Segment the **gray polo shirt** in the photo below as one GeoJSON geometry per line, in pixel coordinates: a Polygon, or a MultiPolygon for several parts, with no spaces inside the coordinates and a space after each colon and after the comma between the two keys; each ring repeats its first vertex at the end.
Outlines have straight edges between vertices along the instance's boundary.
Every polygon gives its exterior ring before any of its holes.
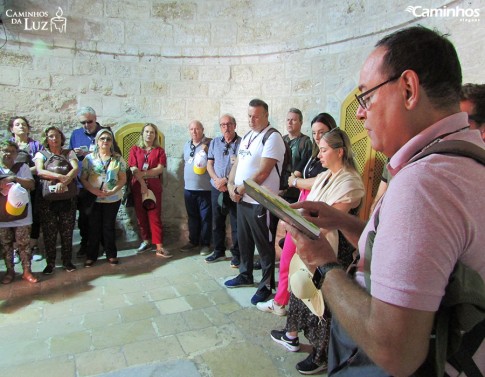
{"type": "Polygon", "coordinates": [[[201,141],[198,145],[194,147],[190,140],[184,144],[184,159],[185,163],[184,168],[184,187],[186,190],[199,191],[211,191],[210,177],[207,171],[201,175],[195,173],[193,169],[194,165],[194,160],[195,154],[201,150],[205,147],[207,152],[208,145],[212,139],[208,138],[204,136],[201,141]]]}

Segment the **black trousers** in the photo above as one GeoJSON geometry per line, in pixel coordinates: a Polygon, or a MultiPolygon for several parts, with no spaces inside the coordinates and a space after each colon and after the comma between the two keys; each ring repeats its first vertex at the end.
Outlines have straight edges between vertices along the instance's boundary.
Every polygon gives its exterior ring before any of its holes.
{"type": "Polygon", "coordinates": [[[111,203],[95,203],[89,217],[89,237],[87,255],[87,259],[96,261],[98,257],[98,252],[101,239],[103,239],[107,259],[117,257],[117,253],[115,227],[117,214],[122,200],[119,201],[111,203]]]}
{"type": "Polygon", "coordinates": [[[225,243],[226,239],[226,219],[229,214],[230,218],[232,247],[231,250],[232,255],[239,257],[238,235],[237,228],[237,203],[231,201],[228,204],[229,213],[224,215],[221,211],[221,207],[218,203],[218,199],[220,191],[212,187],[211,195],[212,209],[212,232],[214,248],[214,251],[222,255],[225,254],[226,247],[225,243]]]}
{"type": "Polygon", "coordinates": [[[237,228],[240,253],[241,257],[239,269],[240,274],[248,281],[253,281],[253,268],[255,245],[259,252],[262,271],[262,278],[258,286],[258,291],[265,287],[271,289],[275,289],[275,279],[274,275],[275,265],[275,238],[278,219],[267,210],[261,204],[252,204],[240,201],[238,204],[237,215],[237,228]]]}

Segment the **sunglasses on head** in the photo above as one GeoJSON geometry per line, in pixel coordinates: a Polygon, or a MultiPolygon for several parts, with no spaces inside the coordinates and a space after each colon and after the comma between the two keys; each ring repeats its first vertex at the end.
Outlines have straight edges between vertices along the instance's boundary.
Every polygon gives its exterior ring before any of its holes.
{"type": "Polygon", "coordinates": [[[89,120],[85,121],[81,121],[79,122],[83,125],[87,124],[91,124],[95,121],[93,120],[89,120]]]}

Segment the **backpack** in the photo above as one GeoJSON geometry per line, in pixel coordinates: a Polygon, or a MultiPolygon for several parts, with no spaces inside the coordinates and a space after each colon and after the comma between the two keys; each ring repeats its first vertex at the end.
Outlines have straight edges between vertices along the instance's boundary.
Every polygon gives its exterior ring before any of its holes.
{"type": "MultiPolygon", "coordinates": [[[[288,184],[288,180],[291,175],[292,171],[292,160],[291,151],[288,144],[283,140],[285,146],[285,152],[283,161],[282,166],[282,170],[280,173],[277,162],[275,166],[277,173],[280,179],[279,190],[285,190],[289,187],[288,184]]],[[[280,136],[283,139],[283,138],[280,132],[274,128],[271,127],[265,134],[262,140],[262,144],[265,145],[266,140],[276,131],[280,136]]]]}
{"type": "MultiPolygon", "coordinates": [[[[46,160],[44,163],[44,170],[64,175],[73,169],[67,157],[70,151],[70,150],[63,149],[60,156],[45,150],[39,152],[44,156],[46,160]]],[[[44,200],[53,201],[66,200],[74,197],[78,195],[76,181],[72,180],[67,187],[67,191],[61,193],[51,192],[49,186],[56,185],[58,180],[41,179],[42,191],[42,196],[44,200]]]]}
{"type": "MultiPolygon", "coordinates": [[[[464,372],[469,377],[475,377],[482,376],[472,357],[485,338],[485,283],[477,272],[458,261],[451,275],[439,308],[436,314],[427,357],[425,361],[412,376],[418,377],[443,376],[446,362],[450,364],[459,372],[464,372]]],[[[444,154],[468,157],[473,159],[485,166],[485,150],[472,143],[460,140],[447,140],[433,144],[425,150],[412,158],[409,163],[414,162],[431,154],[444,154]]],[[[369,232],[366,242],[364,266],[364,276],[366,284],[366,290],[370,293],[370,264],[372,256],[372,248],[379,221],[379,208],[374,216],[374,231],[369,232]]]]}
{"type": "MultiPolygon", "coordinates": [[[[22,219],[27,217],[28,213],[28,203],[24,210],[21,214],[17,215],[12,215],[6,211],[6,207],[8,196],[0,194],[0,222],[9,222],[22,219]]],[[[23,164],[20,162],[16,162],[10,169],[11,174],[0,174],[0,180],[14,174],[17,174],[23,164]]]]}

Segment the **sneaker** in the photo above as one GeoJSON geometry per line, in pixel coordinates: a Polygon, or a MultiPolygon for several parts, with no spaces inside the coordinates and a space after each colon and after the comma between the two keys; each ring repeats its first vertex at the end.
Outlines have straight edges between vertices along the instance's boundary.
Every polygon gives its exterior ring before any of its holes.
{"type": "Polygon", "coordinates": [[[205,257],[205,262],[208,263],[212,263],[225,260],[226,258],[225,253],[223,254],[217,253],[219,252],[214,251],[211,255],[206,258],[205,257]]]}
{"type": "Polygon", "coordinates": [[[190,243],[188,243],[182,247],[180,249],[181,252],[185,252],[192,251],[198,247],[198,246],[193,244],[189,242],[190,243]]]}
{"type": "Polygon", "coordinates": [[[207,246],[202,246],[199,253],[202,256],[206,256],[210,254],[211,254],[210,248],[207,246]]]}
{"type": "Polygon", "coordinates": [[[250,282],[246,280],[243,276],[239,275],[234,278],[227,281],[223,284],[228,288],[251,287],[254,286],[254,282],[250,282]]]}
{"type": "Polygon", "coordinates": [[[300,350],[299,338],[297,337],[293,339],[289,339],[286,335],[286,331],[284,330],[272,330],[270,334],[271,334],[271,338],[276,342],[285,346],[288,350],[292,352],[296,352],[300,350]]]}
{"type": "Polygon", "coordinates": [[[151,249],[152,247],[150,243],[146,241],[143,241],[140,245],[138,249],[137,248],[137,253],[141,254],[142,253],[146,251],[151,249]]]}
{"type": "Polygon", "coordinates": [[[306,359],[296,364],[296,369],[302,374],[307,375],[311,375],[327,369],[327,365],[328,364],[324,363],[321,365],[319,365],[313,362],[313,359],[314,353],[311,353],[306,359]]]}
{"type": "Polygon", "coordinates": [[[18,250],[16,249],[14,249],[13,262],[14,264],[18,264],[20,262],[19,253],[18,255],[18,250]]]}
{"type": "Polygon", "coordinates": [[[47,264],[43,271],[43,274],[49,275],[53,273],[54,271],[54,265],[50,264],[47,264]]]}
{"type": "Polygon", "coordinates": [[[230,267],[233,268],[239,268],[240,262],[240,261],[239,257],[235,256],[233,256],[230,263],[230,267]]]}
{"type": "Polygon", "coordinates": [[[163,248],[162,249],[156,250],[156,256],[162,257],[165,258],[171,258],[173,256],[170,252],[163,248]]]}
{"type": "Polygon", "coordinates": [[[94,262],[96,261],[92,260],[89,259],[85,261],[84,266],[85,267],[91,267],[96,263],[94,262]]]}
{"type": "Polygon", "coordinates": [[[254,261],[253,265],[253,269],[256,270],[261,270],[262,268],[260,260],[255,260],[257,261],[254,261]]]}
{"type": "Polygon", "coordinates": [[[119,263],[119,261],[117,257],[113,257],[115,258],[108,258],[108,263],[111,265],[118,265],[119,263]]]}
{"type": "Polygon", "coordinates": [[[282,306],[278,305],[273,299],[265,302],[260,302],[256,304],[258,310],[265,312],[272,313],[279,316],[285,316],[286,314],[286,309],[284,305],[282,306]]]}
{"type": "Polygon", "coordinates": [[[88,246],[82,245],[81,246],[79,250],[76,255],[79,258],[81,258],[85,256],[86,255],[87,247],[88,246]]]}
{"type": "Polygon", "coordinates": [[[271,295],[272,294],[272,290],[267,288],[268,287],[264,287],[261,289],[256,291],[256,292],[251,299],[251,303],[254,305],[257,305],[258,303],[266,301],[271,295]]]}
{"type": "Polygon", "coordinates": [[[69,272],[75,271],[77,269],[75,265],[74,265],[70,262],[68,263],[63,266],[66,271],[69,272]]]}
{"type": "Polygon", "coordinates": [[[39,261],[43,259],[43,257],[40,252],[39,248],[37,246],[33,246],[31,249],[32,259],[32,261],[39,261]]]}

